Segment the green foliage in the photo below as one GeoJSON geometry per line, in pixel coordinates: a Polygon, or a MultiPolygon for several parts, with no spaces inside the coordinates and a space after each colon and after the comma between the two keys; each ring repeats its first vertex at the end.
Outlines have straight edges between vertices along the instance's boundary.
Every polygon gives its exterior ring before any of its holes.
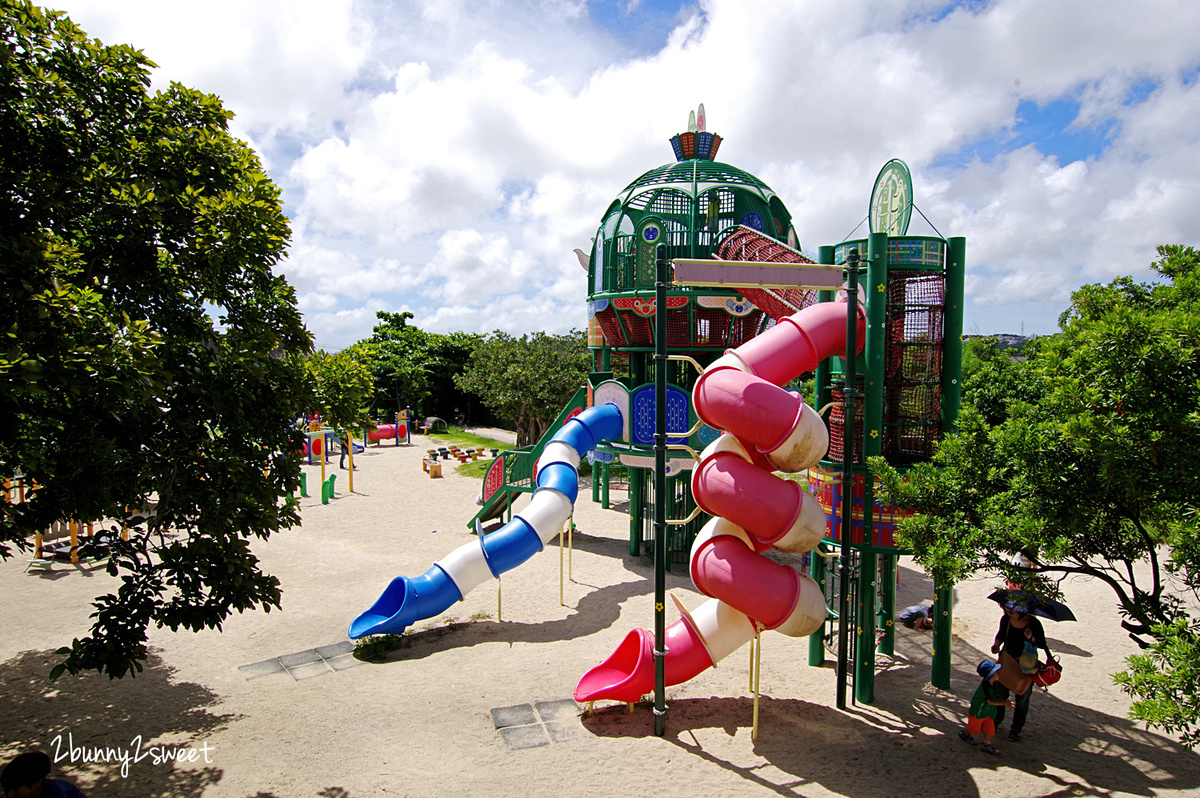
{"type": "MultiPolygon", "coordinates": [[[[903,524],[899,537],[934,578],[948,585],[979,570],[999,572],[1053,597],[1062,576],[1080,574],[1101,579],[1114,590],[1129,635],[1143,647],[1162,647],[1171,638],[1196,644],[1195,625],[1185,608],[1195,606],[1200,582],[1200,527],[1195,509],[1200,503],[1200,294],[1200,255],[1190,247],[1160,247],[1155,270],[1165,279],[1160,284],[1138,285],[1126,278],[1079,289],[1061,320],[1063,332],[1027,349],[1028,361],[1007,373],[1013,390],[991,394],[996,412],[991,419],[978,409],[969,382],[958,434],[942,442],[932,463],[910,469],[907,480],[880,460],[871,462],[892,499],[923,513],[903,524]],[[1044,566],[1034,574],[1021,573],[1009,563],[1014,552],[1031,547],[1044,566]]],[[[1163,672],[1164,684],[1188,683],[1193,694],[1200,692],[1199,669],[1163,672]]],[[[1200,719],[1177,701],[1172,728],[1198,728],[1200,719]]],[[[1147,702],[1172,699],[1155,693],[1157,682],[1144,679],[1129,683],[1147,702]]],[[[1161,711],[1154,722],[1166,726],[1161,711]]]]}
{"type": "Polygon", "coordinates": [[[1031,359],[1036,360],[1037,353],[1045,343],[1045,339],[1032,339],[1020,352],[1014,348],[1000,348],[995,338],[973,338],[964,344],[962,375],[963,399],[977,409],[989,424],[999,424],[1005,420],[1009,406],[1022,402],[1033,402],[1040,396],[1042,387],[1031,364],[1031,359]]]}
{"type": "Polygon", "coordinates": [[[308,409],[320,413],[325,424],[334,429],[356,430],[371,425],[369,405],[374,389],[370,364],[373,353],[368,345],[357,344],[332,355],[320,350],[312,354],[303,361],[308,387],[312,395],[308,409]]]}
{"type": "Polygon", "coordinates": [[[478,335],[456,332],[445,335],[425,332],[409,322],[414,317],[411,312],[393,313],[378,311],[376,315],[380,322],[373,329],[371,337],[366,341],[372,351],[371,368],[377,396],[397,411],[409,406],[418,418],[439,411],[447,416],[455,407],[465,405],[469,398],[459,395],[454,386],[454,377],[463,371],[478,340],[478,335]]]}
{"type": "Polygon", "coordinates": [[[1153,626],[1152,633],[1154,639],[1147,653],[1128,657],[1129,672],[1114,674],[1114,680],[1127,693],[1139,699],[1131,706],[1130,717],[1180,735],[1183,743],[1194,748],[1200,744],[1200,691],[1196,690],[1200,682],[1200,626],[1178,617],[1172,623],[1153,626]]]}
{"type": "Polygon", "coordinates": [[[396,650],[411,647],[411,642],[404,634],[385,634],[368,636],[357,641],[352,655],[357,659],[368,662],[381,662],[386,660],[388,655],[396,650]]]}
{"type": "Polygon", "coordinates": [[[481,397],[486,405],[499,416],[517,427],[517,447],[534,444],[557,416],[564,404],[586,379],[589,361],[585,335],[579,330],[563,335],[551,335],[539,332],[517,338],[496,330],[476,345],[469,367],[455,380],[461,388],[481,397]]]}
{"type": "Polygon", "coordinates": [[[148,624],[193,630],[219,626],[232,611],[279,606],[279,582],[261,571],[248,542],[300,522],[295,506],[281,500],[300,485],[290,422],[302,405],[304,380],[295,355],[311,347],[290,286],[271,271],[283,256],[290,234],[277,192],[251,149],[227,133],[229,115],[217,98],[175,84],[154,96],[147,93],[151,63],[138,50],[91,41],[66,18],[14,0],[0,0],[0,243],[0,318],[6,319],[0,367],[0,475],[22,472],[41,486],[27,503],[3,506],[0,554],[6,557],[55,520],[100,521],[111,529],[142,507],[157,507],[151,518],[133,525],[128,543],[114,539],[107,571],[122,578],[116,592],[96,599],[91,632],[67,648],[62,670],[95,669],[117,677],[141,668],[148,624]]]}

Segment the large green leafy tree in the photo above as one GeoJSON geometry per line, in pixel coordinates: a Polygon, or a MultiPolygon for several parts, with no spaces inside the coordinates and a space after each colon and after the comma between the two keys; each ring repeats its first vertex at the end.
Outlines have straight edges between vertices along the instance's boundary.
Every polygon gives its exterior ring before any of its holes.
{"type": "Polygon", "coordinates": [[[294,505],[281,499],[299,488],[298,438],[289,425],[306,401],[300,355],[311,347],[289,285],[272,271],[283,256],[290,235],[278,194],[253,152],[227,132],[230,115],[217,98],[176,85],[153,95],[148,92],[150,61],[138,50],[93,41],[66,18],[15,0],[0,0],[0,312],[5,337],[0,352],[0,475],[24,475],[39,486],[26,503],[1,505],[0,553],[27,548],[34,533],[61,519],[94,521],[109,529],[132,522],[128,543],[114,538],[107,570],[120,580],[96,601],[91,632],[73,641],[58,672],[93,668],[117,677],[141,668],[149,625],[192,630],[219,626],[232,611],[279,606],[279,582],[260,571],[249,542],[300,521],[294,505]]]}
{"type": "Polygon", "coordinates": [[[1062,332],[1041,341],[1021,367],[1003,366],[1012,390],[1001,396],[981,392],[991,410],[987,415],[969,404],[960,418],[960,433],[943,441],[932,462],[909,470],[907,483],[881,461],[873,463],[894,500],[922,511],[904,525],[900,538],[935,579],[947,585],[978,571],[999,572],[1052,597],[1062,577],[1078,574],[1102,580],[1114,590],[1126,630],[1148,653],[1130,658],[1130,670],[1116,678],[1135,698],[1131,716],[1180,733],[1189,744],[1200,744],[1200,656],[1200,525],[1195,508],[1200,504],[1200,450],[1200,255],[1190,247],[1159,247],[1160,260],[1152,265],[1162,281],[1140,285],[1127,278],[1079,289],[1060,321],[1062,332]],[[1034,573],[1020,573],[1009,564],[1014,551],[1035,549],[1043,567],[1034,573]]]}
{"type": "Polygon", "coordinates": [[[1007,417],[1008,407],[1019,402],[1031,402],[1037,398],[1038,381],[1032,377],[1036,355],[1043,343],[1042,339],[1032,339],[1019,351],[1012,348],[1001,348],[995,338],[974,338],[966,342],[963,351],[962,376],[962,391],[964,400],[980,412],[989,424],[998,424],[1007,417]]]}
{"type": "Polygon", "coordinates": [[[551,335],[541,332],[515,337],[497,330],[479,342],[475,349],[469,366],[456,381],[460,387],[481,397],[486,405],[500,417],[517,425],[517,446],[534,444],[555,419],[565,403],[587,378],[589,360],[584,333],[576,330],[564,335],[551,335]]]}
{"type": "Polygon", "coordinates": [[[357,344],[333,354],[318,351],[309,356],[304,363],[312,398],[308,410],[319,412],[328,427],[343,430],[357,430],[370,424],[369,405],[374,392],[371,369],[373,354],[370,345],[357,344]]]}
{"type": "Polygon", "coordinates": [[[410,322],[414,316],[411,312],[391,312],[377,311],[379,322],[364,343],[372,350],[371,365],[378,404],[386,404],[392,411],[410,407],[418,417],[438,413],[450,419],[454,410],[471,402],[473,398],[456,388],[454,380],[466,367],[480,336],[458,331],[447,335],[426,332],[410,322]]]}

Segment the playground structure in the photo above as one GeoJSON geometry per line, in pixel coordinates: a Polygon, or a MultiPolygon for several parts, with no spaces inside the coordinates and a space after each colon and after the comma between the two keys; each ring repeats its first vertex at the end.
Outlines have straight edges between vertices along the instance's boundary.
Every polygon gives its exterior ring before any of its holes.
{"type": "MultiPolygon", "coordinates": [[[[796,313],[835,301],[839,290],[863,283],[862,300],[866,321],[853,358],[821,357],[800,372],[779,375],[779,385],[812,371],[813,404],[827,420],[830,447],[808,466],[807,483],[827,519],[822,548],[838,557],[810,556],[811,575],[824,594],[829,617],[810,638],[810,664],[822,664],[827,647],[839,658],[839,694],[845,679],[853,679],[856,700],[874,701],[874,652],[892,653],[894,643],[896,524],[907,512],[880,502],[865,459],[878,454],[900,468],[930,458],[936,441],[952,429],[958,413],[965,239],[906,236],[913,208],[911,179],[903,162],[892,160],[881,170],[871,197],[869,235],[818,248],[817,262],[801,253],[790,215],[780,198],[756,176],[712,160],[721,137],[706,131],[701,106],[698,123],[671,139],[677,162],[645,172],[622,191],[603,214],[589,260],[589,344],[595,361],[588,383],[595,402],[615,402],[630,420],[622,435],[599,446],[594,456],[601,485],[613,463],[629,469],[630,553],[664,558],[666,568],[694,560],[704,518],[696,514],[698,480],[684,478],[699,465],[691,452],[707,448],[721,433],[697,406],[692,390],[719,358],[780,327],[796,313]],[[666,455],[661,476],[655,469],[656,378],[665,378],[666,455]],[[661,500],[664,525],[659,532],[651,521],[661,500]],[[667,262],[662,279],[655,266],[667,262]]],[[[932,682],[944,688],[949,684],[950,596],[938,587],[932,682]]]]}
{"type": "MultiPolygon", "coordinates": [[[[633,702],[655,687],[658,734],[663,686],[689,680],[768,628],[810,638],[810,665],[822,664],[828,647],[838,656],[839,708],[849,678],[857,701],[874,701],[874,653],[893,651],[896,547],[891,536],[906,510],[881,503],[865,459],[878,454],[900,468],[929,458],[939,438],[952,430],[958,412],[965,240],[905,235],[912,209],[911,179],[901,161],[888,162],[875,183],[867,237],[819,248],[816,261],[802,254],[787,207],[766,184],[743,170],[712,160],[722,139],[706,131],[701,118],[671,140],[677,162],[650,170],[628,185],[605,211],[588,260],[588,343],[594,362],[586,387],[577,392],[537,445],[502,453],[485,477],[480,510],[469,523],[480,535],[416,578],[396,577],[376,603],[351,623],[350,637],[402,631],[415,621],[441,613],[473,587],[529,559],[568,521],[578,490],[578,457],[594,463],[593,500],[598,500],[615,463],[628,469],[630,555],[650,555],[656,564],[656,632],[634,629],[608,660],[584,674],[575,691],[577,701],[605,698],[633,702]],[[666,630],[663,626],[662,570],[688,561],[696,587],[713,599],[666,630]],[[769,547],[795,553],[815,550],[808,574],[759,556],[769,547]],[[788,390],[811,373],[815,411],[788,390]],[[499,531],[484,535],[481,523],[509,512],[510,520],[499,531]],[[514,499],[533,492],[528,509],[511,518],[514,499]],[[803,485],[773,475],[774,471],[807,472],[803,485]]],[[[932,682],[949,687],[950,595],[937,585],[932,682]]]]}
{"type": "Polygon", "coordinates": [[[411,430],[409,424],[410,412],[407,408],[395,413],[391,422],[381,424],[373,429],[364,429],[363,438],[363,447],[367,446],[369,442],[374,441],[377,446],[384,440],[394,440],[394,445],[399,446],[402,440],[405,444],[411,444],[411,430]]]}
{"type": "Polygon", "coordinates": [[[348,636],[355,638],[377,634],[400,633],[416,621],[442,613],[476,587],[523,563],[539,551],[560,531],[570,518],[578,490],[578,468],[581,457],[601,440],[612,437],[621,422],[620,412],[612,404],[590,409],[574,417],[555,434],[542,453],[535,478],[536,487],[529,505],[498,530],[463,545],[431,567],[420,577],[397,576],[374,604],[351,623],[348,636]]]}
{"type": "MultiPolygon", "coordinates": [[[[352,431],[328,428],[317,416],[308,420],[307,438],[302,452],[308,459],[308,464],[312,465],[314,456],[318,457],[321,468],[321,502],[326,505],[333,498],[336,475],[326,476],[326,466],[334,441],[348,441],[350,447],[345,451],[348,458],[348,491],[354,493],[354,455],[365,452],[370,441],[375,441],[378,446],[382,440],[393,440],[398,447],[403,439],[406,445],[411,445],[411,432],[409,424],[410,412],[406,409],[395,414],[392,422],[383,424],[371,429],[363,429],[362,444],[355,441],[352,431]]],[[[301,495],[307,495],[306,476],[301,474],[301,495]]]]}
{"type": "MultiPolygon", "coordinates": [[[[46,529],[34,534],[33,556],[28,563],[28,568],[36,570],[49,570],[56,560],[64,559],[73,565],[99,563],[111,540],[107,531],[97,531],[97,521],[82,522],[76,519],[65,519],[54,522],[46,529]],[[92,553],[86,556],[81,555],[90,548],[92,553]]],[[[39,488],[37,483],[29,480],[25,475],[19,473],[12,478],[3,480],[1,500],[8,504],[18,504],[32,500],[39,488]]],[[[153,502],[119,522],[121,540],[128,540],[130,524],[144,519],[156,510],[153,502]]]]}
{"type": "MultiPolygon", "coordinates": [[[[713,516],[697,537],[691,551],[691,575],[699,591],[713,598],[694,613],[687,613],[665,632],[665,684],[669,686],[690,680],[769,628],[794,637],[808,636],[822,627],[827,613],[822,589],[811,577],[760,556],[768,547],[795,554],[813,550],[826,532],[826,516],[815,498],[793,481],[774,476],[773,471],[796,473],[816,464],[829,445],[825,423],[798,396],[778,387],[815,368],[817,363],[846,348],[846,303],[826,303],[809,307],[720,358],[702,374],[693,391],[694,404],[705,424],[727,431],[705,449],[692,473],[691,490],[703,510],[713,516]]],[[[611,658],[584,675],[575,690],[575,700],[613,699],[632,703],[654,688],[654,636],[642,628],[631,631],[611,658]]],[[[865,320],[859,308],[857,323],[861,329],[865,320]]]]}

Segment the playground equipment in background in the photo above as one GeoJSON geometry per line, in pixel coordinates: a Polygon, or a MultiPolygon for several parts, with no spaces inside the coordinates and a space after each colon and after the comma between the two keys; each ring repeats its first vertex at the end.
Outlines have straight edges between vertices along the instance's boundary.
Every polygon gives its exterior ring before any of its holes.
{"type": "MultiPolygon", "coordinates": [[[[768,547],[795,554],[813,550],[826,532],[826,517],[817,500],[794,482],[772,475],[772,471],[800,472],[817,463],[828,447],[828,431],[816,412],[782,386],[846,348],[847,304],[833,302],[813,305],[721,357],[703,372],[693,390],[693,402],[704,423],[726,432],[706,448],[691,476],[692,491],[702,509],[713,516],[696,538],[689,557],[693,582],[710,600],[672,625],[665,633],[665,683],[669,686],[690,680],[768,629],[795,637],[808,636],[822,627],[827,613],[822,588],[808,576],[760,556],[768,547]]],[[[574,692],[575,700],[615,699],[632,704],[654,688],[653,633],[634,628],[611,656],[581,678],[574,692]]],[[[857,324],[865,327],[865,314],[860,306],[857,324]]]]}
{"type": "MultiPolygon", "coordinates": [[[[312,465],[312,456],[318,456],[321,468],[322,504],[326,504],[333,495],[332,489],[333,481],[326,477],[326,466],[335,441],[340,442],[350,441],[350,447],[347,451],[348,461],[348,491],[354,493],[354,455],[365,452],[366,444],[355,443],[352,431],[344,430],[335,430],[327,427],[318,419],[312,419],[309,423],[304,452],[308,457],[309,465],[312,465]],[[325,495],[328,488],[330,496],[325,495]]],[[[392,430],[392,436],[397,435],[396,430],[392,430]]]]}
{"type": "Polygon", "coordinates": [[[599,441],[613,436],[622,424],[620,411],[613,404],[588,409],[567,422],[546,445],[537,465],[535,490],[528,506],[498,530],[465,544],[435,564],[421,577],[397,576],[374,604],[350,623],[349,636],[356,639],[368,635],[402,632],[414,622],[440,614],[480,584],[520,565],[542,549],[570,520],[578,489],[578,469],[581,457],[599,441]]]}
{"type": "Polygon", "coordinates": [[[449,432],[449,426],[445,420],[438,417],[430,416],[424,419],[419,426],[423,435],[427,435],[436,430],[439,424],[444,432],[449,432]]]}
{"type": "MultiPolygon", "coordinates": [[[[81,522],[72,518],[53,522],[49,528],[34,535],[34,556],[29,560],[27,568],[46,570],[52,566],[55,559],[64,558],[73,564],[98,562],[110,541],[106,532],[97,532],[95,522],[81,522]],[[81,559],[80,551],[89,545],[93,546],[96,553],[81,559]]],[[[39,486],[19,473],[14,478],[2,480],[3,500],[10,504],[23,503],[32,498],[39,486]]],[[[128,526],[122,522],[120,535],[123,540],[128,540],[128,526]]],[[[142,510],[140,515],[144,516],[153,512],[153,504],[142,510]]],[[[129,521],[137,518],[140,514],[131,514],[129,521]]]]}
{"type": "Polygon", "coordinates": [[[411,436],[409,426],[410,411],[406,409],[395,414],[391,422],[382,424],[371,430],[364,430],[363,445],[367,445],[369,441],[375,441],[378,446],[380,441],[390,439],[395,441],[395,445],[399,446],[402,439],[405,444],[411,444],[411,436]]]}

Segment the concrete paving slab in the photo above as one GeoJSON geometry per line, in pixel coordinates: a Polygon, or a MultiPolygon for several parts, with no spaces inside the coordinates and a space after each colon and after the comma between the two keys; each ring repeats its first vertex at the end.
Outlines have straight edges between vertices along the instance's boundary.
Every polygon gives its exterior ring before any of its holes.
{"type": "Polygon", "coordinates": [[[501,729],[507,727],[538,723],[538,719],[531,704],[529,703],[507,707],[495,708],[491,710],[491,715],[496,728],[501,729]]]}
{"type": "Polygon", "coordinates": [[[540,722],[530,725],[504,727],[500,729],[501,738],[507,747],[512,750],[518,750],[530,748],[547,746],[551,743],[546,730],[540,722]]]}

